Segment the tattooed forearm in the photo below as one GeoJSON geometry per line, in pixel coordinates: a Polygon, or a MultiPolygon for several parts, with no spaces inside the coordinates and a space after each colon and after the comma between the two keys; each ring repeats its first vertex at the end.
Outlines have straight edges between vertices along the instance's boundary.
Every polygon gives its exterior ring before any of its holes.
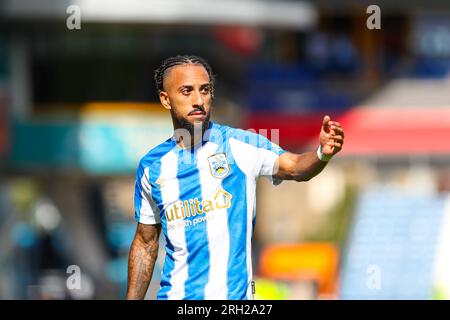
{"type": "Polygon", "coordinates": [[[159,234],[155,234],[157,235],[145,241],[145,237],[136,236],[131,246],[128,263],[128,286],[126,299],[142,299],[144,298],[150,282],[157,257],[158,249],[158,238],[159,234]]]}

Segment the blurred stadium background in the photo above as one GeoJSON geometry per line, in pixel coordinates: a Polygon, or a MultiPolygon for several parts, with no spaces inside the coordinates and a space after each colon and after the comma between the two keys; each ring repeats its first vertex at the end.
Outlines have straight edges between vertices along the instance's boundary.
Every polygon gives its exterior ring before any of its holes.
{"type": "MultiPolygon", "coordinates": [[[[177,54],[196,54],[208,59],[218,77],[213,119],[233,126],[256,129],[279,129],[281,146],[295,152],[315,148],[322,116],[327,113],[342,122],[347,134],[344,150],[319,176],[307,183],[284,183],[275,189],[261,179],[258,192],[258,209],[253,261],[258,299],[450,299],[450,281],[450,129],[450,3],[446,1],[284,1],[132,0],[128,1],[46,0],[1,0],[0,7],[0,299],[123,299],[126,291],[128,249],[136,227],[133,210],[134,174],[141,155],[172,134],[170,116],[159,107],[152,73],[164,57],[177,54]],[[66,28],[67,7],[73,3],[81,8],[81,31],[66,28]],[[368,30],[366,8],[373,3],[381,8],[381,30],[368,30]],[[68,290],[66,286],[69,265],[79,265],[81,272],[81,290],[68,290]]],[[[147,297],[155,298],[164,255],[162,250],[147,297]]]]}

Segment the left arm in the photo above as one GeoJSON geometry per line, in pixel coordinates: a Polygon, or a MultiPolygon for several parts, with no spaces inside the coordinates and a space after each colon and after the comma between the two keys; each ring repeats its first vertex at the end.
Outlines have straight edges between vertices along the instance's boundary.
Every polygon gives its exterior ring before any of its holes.
{"type": "Polygon", "coordinates": [[[286,180],[307,181],[309,180],[321,172],[327,164],[329,159],[341,150],[344,142],[344,132],[339,122],[331,121],[329,116],[324,116],[319,139],[322,152],[321,159],[318,156],[318,152],[314,151],[307,152],[300,154],[296,154],[287,152],[278,158],[274,166],[274,172],[273,176],[275,179],[286,180]]]}

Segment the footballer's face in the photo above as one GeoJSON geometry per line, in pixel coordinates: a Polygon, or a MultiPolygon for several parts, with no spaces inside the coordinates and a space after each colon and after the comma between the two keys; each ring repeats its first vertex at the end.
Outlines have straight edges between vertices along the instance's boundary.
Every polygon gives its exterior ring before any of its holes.
{"type": "Polygon", "coordinates": [[[164,91],[160,91],[160,100],[164,107],[170,110],[175,128],[184,128],[192,132],[195,126],[201,126],[203,131],[208,127],[209,123],[210,111],[212,99],[212,87],[209,76],[206,70],[202,65],[192,64],[184,64],[175,66],[167,70],[163,79],[163,85],[164,91]]]}

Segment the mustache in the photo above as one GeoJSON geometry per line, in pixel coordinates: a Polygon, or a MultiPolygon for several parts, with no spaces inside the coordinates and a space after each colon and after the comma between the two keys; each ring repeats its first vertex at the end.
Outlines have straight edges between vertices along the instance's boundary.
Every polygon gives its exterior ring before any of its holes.
{"type": "Polygon", "coordinates": [[[187,114],[190,115],[191,115],[196,112],[203,112],[201,113],[206,114],[205,110],[203,109],[205,108],[197,107],[196,108],[192,110],[192,111],[187,114]]]}

